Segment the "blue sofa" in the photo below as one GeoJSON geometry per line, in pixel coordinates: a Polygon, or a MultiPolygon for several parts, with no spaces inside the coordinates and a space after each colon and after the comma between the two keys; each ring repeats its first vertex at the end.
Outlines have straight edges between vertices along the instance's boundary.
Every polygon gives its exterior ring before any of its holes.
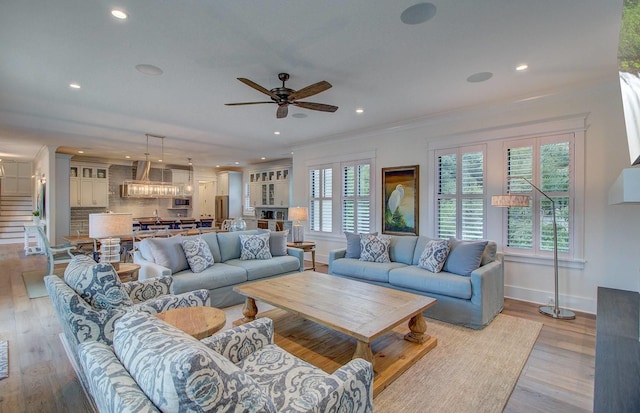
{"type": "Polygon", "coordinates": [[[240,235],[252,235],[264,233],[263,229],[233,232],[212,232],[188,237],[176,236],[168,238],[148,238],[141,241],[133,255],[135,263],[140,264],[139,276],[140,280],[166,276],[172,276],[172,292],[176,294],[203,289],[208,290],[210,295],[210,305],[216,307],[226,307],[244,302],[244,297],[232,290],[234,286],[261,279],[304,271],[304,250],[286,247],[286,232],[271,232],[271,250],[273,257],[269,259],[240,260],[241,250],[240,235]],[[182,239],[201,237],[207,244],[213,257],[214,264],[201,272],[195,273],[190,269],[181,244],[182,239]]]}
{"type": "Polygon", "coordinates": [[[450,260],[464,260],[463,254],[467,244],[463,241],[450,241],[451,251],[445,263],[443,271],[436,273],[431,272],[418,266],[420,257],[428,242],[435,239],[422,236],[390,236],[389,254],[390,262],[382,263],[362,261],[357,258],[346,258],[347,248],[332,250],[329,256],[329,274],[428,296],[438,300],[436,305],[425,311],[425,316],[475,329],[480,329],[487,325],[504,307],[504,277],[502,259],[496,254],[497,247],[495,242],[487,241],[481,256],[480,265],[467,276],[448,272],[447,269],[457,267],[450,260]]]}

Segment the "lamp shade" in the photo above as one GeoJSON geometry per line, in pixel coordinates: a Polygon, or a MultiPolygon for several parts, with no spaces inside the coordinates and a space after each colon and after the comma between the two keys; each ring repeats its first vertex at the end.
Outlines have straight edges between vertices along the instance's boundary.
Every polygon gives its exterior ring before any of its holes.
{"type": "Polygon", "coordinates": [[[505,195],[498,195],[492,196],[491,201],[491,205],[495,207],[529,207],[530,203],[530,197],[527,195],[517,195],[507,194],[505,195]]]}
{"type": "Polygon", "coordinates": [[[288,211],[288,216],[289,220],[294,221],[306,221],[308,218],[308,209],[305,207],[290,207],[288,211]]]}
{"type": "Polygon", "coordinates": [[[99,213],[97,214],[89,214],[89,237],[97,239],[115,237],[123,235],[131,235],[133,226],[131,213],[99,213]]]}

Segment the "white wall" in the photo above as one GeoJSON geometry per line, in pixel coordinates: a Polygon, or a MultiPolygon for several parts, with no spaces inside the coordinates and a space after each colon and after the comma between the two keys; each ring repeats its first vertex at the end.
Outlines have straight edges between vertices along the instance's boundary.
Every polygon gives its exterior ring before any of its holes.
{"type": "MultiPolygon", "coordinates": [[[[292,201],[296,204],[306,204],[308,195],[307,164],[320,160],[329,164],[345,154],[375,151],[375,189],[380,187],[381,168],[420,164],[420,235],[434,236],[433,220],[432,178],[431,157],[429,147],[444,140],[462,142],[516,125],[520,126],[563,117],[584,116],[587,122],[584,172],[585,188],[584,240],[585,262],[574,265],[560,265],[560,304],[564,307],[594,313],[596,309],[596,292],[598,286],[640,291],[640,243],[636,241],[640,230],[640,205],[607,205],[608,190],[623,169],[630,166],[617,72],[610,77],[598,84],[569,91],[554,93],[535,99],[455,113],[407,124],[351,136],[321,140],[294,148],[292,201]]],[[[553,269],[551,261],[540,264],[505,262],[505,295],[515,298],[544,303],[553,295],[553,269]]],[[[344,236],[329,236],[315,237],[306,230],[305,237],[317,241],[318,261],[327,262],[328,250],[345,246],[344,236]]],[[[487,207],[487,236],[501,244],[502,214],[497,208],[487,207]]],[[[502,174],[502,161],[487,159],[487,175],[494,176],[502,174]]],[[[377,191],[375,203],[377,220],[375,229],[381,231],[381,193],[377,191]]],[[[502,188],[488,188],[488,195],[500,193],[502,188]]]]}

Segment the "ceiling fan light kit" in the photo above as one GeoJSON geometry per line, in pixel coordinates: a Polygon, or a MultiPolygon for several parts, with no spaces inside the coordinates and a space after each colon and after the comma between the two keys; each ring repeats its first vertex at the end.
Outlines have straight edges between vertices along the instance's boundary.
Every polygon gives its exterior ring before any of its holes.
{"type": "Polygon", "coordinates": [[[285,83],[291,76],[286,73],[281,73],[277,76],[282,83],[282,86],[269,90],[254,82],[245,78],[238,78],[238,80],[250,87],[270,97],[271,101],[228,103],[225,105],[230,106],[261,104],[269,104],[274,103],[278,105],[276,112],[276,119],[286,118],[288,114],[288,106],[291,105],[307,109],[325,112],[335,112],[339,108],[336,106],[311,102],[299,102],[298,99],[303,99],[317,94],[327,90],[333,86],[328,81],[321,81],[303,88],[297,91],[286,87],[285,83]]]}

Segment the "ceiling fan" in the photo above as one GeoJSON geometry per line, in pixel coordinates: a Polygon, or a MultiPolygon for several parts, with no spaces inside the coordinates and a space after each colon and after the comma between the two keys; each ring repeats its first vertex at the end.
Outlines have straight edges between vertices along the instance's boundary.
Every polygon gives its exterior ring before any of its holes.
{"type": "Polygon", "coordinates": [[[231,103],[224,104],[230,106],[274,103],[278,105],[276,116],[278,119],[287,117],[289,105],[294,105],[302,108],[326,112],[334,112],[339,108],[336,106],[310,102],[299,102],[298,99],[303,99],[325,91],[333,86],[326,81],[321,81],[296,91],[286,87],[285,83],[291,76],[286,73],[281,73],[277,76],[282,82],[282,86],[269,90],[246,78],[238,78],[238,80],[251,87],[271,97],[271,101],[231,103]]]}

